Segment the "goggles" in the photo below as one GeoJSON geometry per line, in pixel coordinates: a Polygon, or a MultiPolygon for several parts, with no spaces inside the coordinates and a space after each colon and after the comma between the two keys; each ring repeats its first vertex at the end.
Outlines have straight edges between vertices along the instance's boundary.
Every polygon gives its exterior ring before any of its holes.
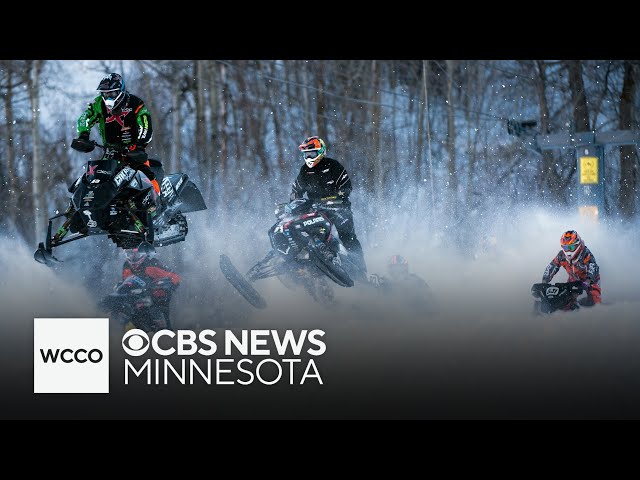
{"type": "Polygon", "coordinates": [[[119,95],[121,93],[120,90],[112,90],[110,91],[102,91],[100,92],[102,96],[105,100],[115,100],[119,95]]]}

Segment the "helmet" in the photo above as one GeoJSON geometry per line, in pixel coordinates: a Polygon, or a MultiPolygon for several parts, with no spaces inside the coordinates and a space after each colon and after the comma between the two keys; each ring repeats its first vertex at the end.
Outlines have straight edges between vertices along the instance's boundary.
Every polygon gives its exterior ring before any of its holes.
{"type": "Polygon", "coordinates": [[[393,275],[408,274],[408,262],[405,258],[400,255],[392,255],[389,260],[387,266],[389,273],[393,275]]]}
{"type": "Polygon", "coordinates": [[[110,111],[115,110],[122,103],[126,96],[125,83],[121,75],[116,73],[110,73],[101,80],[97,89],[100,93],[109,112],[110,111]]]}
{"type": "Polygon", "coordinates": [[[578,234],[575,230],[568,230],[561,235],[560,243],[564,253],[567,259],[571,262],[580,255],[584,248],[584,244],[582,240],[578,234]]]}
{"type": "Polygon", "coordinates": [[[135,269],[139,269],[147,257],[146,253],[140,252],[138,248],[134,248],[129,250],[125,250],[125,256],[128,261],[135,269]]]}
{"type": "Polygon", "coordinates": [[[324,141],[317,136],[312,136],[305,139],[303,143],[298,147],[302,152],[303,158],[307,166],[310,168],[314,167],[326,154],[326,145],[324,141]]]}

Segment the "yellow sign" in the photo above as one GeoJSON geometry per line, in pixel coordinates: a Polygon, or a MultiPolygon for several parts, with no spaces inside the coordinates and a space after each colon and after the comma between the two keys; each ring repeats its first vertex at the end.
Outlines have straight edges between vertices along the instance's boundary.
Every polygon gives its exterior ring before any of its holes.
{"type": "Polygon", "coordinates": [[[589,157],[585,156],[580,158],[580,184],[598,184],[598,157],[589,157]]]}

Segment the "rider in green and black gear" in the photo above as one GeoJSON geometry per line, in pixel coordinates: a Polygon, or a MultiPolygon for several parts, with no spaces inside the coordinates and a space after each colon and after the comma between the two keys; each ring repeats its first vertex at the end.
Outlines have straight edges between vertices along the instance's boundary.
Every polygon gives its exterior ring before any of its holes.
{"type": "Polygon", "coordinates": [[[131,167],[142,171],[153,182],[156,193],[160,193],[160,188],[151,169],[144,149],[151,141],[153,132],[151,119],[151,115],[143,100],[127,91],[123,77],[116,73],[111,73],[102,79],[97,89],[100,93],[80,116],[77,123],[78,138],[72,142],[72,147],[78,151],[89,152],[95,147],[89,139],[90,131],[97,124],[104,145],[120,151],[126,149],[137,154],[129,157],[129,163],[131,167]]]}

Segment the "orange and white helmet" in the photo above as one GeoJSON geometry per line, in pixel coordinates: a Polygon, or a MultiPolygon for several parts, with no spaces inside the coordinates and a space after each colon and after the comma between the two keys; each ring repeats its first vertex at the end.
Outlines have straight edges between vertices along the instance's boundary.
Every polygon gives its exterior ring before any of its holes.
{"type": "Polygon", "coordinates": [[[312,136],[305,139],[303,143],[299,145],[299,149],[301,150],[305,164],[310,168],[314,167],[326,154],[327,151],[325,142],[317,136],[312,136]]]}
{"type": "Polygon", "coordinates": [[[566,257],[570,263],[575,259],[579,257],[584,248],[584,244],[581,238],[575,230],[568,230],[561,235],[560,243],[564,253],[566,257]]]}

